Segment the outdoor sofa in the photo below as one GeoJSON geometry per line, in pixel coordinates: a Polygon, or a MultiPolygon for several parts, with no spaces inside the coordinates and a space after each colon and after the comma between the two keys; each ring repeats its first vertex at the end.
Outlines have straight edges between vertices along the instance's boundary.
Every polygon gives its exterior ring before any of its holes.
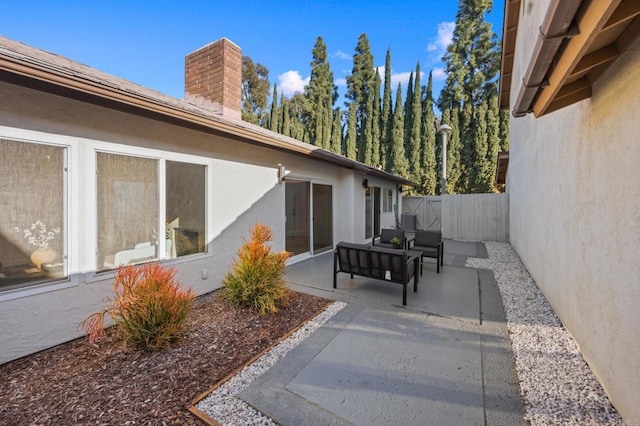
{"type": "Polygon", "coordinates": [[[406,305],[407,284],[413,277],[414,291],[416,293],[419,277],[418,273],[420,256],[402,250],[392,249],[362,244],[339,242],[336,247],[334,254],[334,267],[333,288],[337,288],[337,273],[342,272],[350,274],[352,279],[356,275],[401,284],[403,288],[403,305],[406,305]]]}

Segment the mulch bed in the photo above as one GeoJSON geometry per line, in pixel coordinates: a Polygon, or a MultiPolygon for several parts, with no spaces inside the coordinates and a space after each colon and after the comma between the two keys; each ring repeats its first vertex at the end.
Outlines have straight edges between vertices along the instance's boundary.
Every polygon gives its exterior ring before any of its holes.
{"type": "Polygon", "coordinates": [[[227,306],[214,292],[197,298],[189,318],[189,329],[185,336],[171,348],[154,352],[147,352],[125,347],[109,333],[106,339],[91,345],[86,338],[81,338],[24,358],[0,365],[0,423],[9,425],[26,424],[109,424],[170,424],[193,425],[200,423],[186,408],[192,400],[259,353],[278,342],[280,338],[316,315],[332,301],[302,293],[292,292],[291,304],[274,315],[261,316],[249,310],[235,310],[227,306]]]}

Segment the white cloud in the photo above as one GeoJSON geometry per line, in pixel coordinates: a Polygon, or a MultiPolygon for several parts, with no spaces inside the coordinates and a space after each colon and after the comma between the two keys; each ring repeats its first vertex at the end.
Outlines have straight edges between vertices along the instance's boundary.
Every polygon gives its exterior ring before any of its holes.
{"type": "Polygon", "coordinates": [[[285,96],[291,96],[297,92],[302,93],[304,92],[304,87],[309,84],[310,77],[308,77],[303,79],[299,72],[294,70],[291,70],[279,75],[278,76],[279,83],[278,87],[285,96]]]}
{"type": "MultiPolygon", "coordinates": [[[[395,73],[392,70],[391,75],[391,80],[392,86],[394,90],[398,83],[407,84],[410,77],[411,72],[395,73]]],[[[378,73],[382,80],[384,81],[385,75],[385,66],[377,67],[378,73]]],[[[420,77],[422,80],[425,76],[425,72],[421,70],[420,77]]]]}
{"type": "Polygon", "coordinates": [[[352,57],[346,53],[341,51],[337,51],[335,54],[336,57],[340,59],[347,60],[347,59],[351,59],[352,57]]]}
{"type": "Polygon", "coordinates": [[[446,77],[446,72],[444,68],[435,68],[432,72],[432,78],[435,80],[444,80],[446,77]]]}
{"type": "Polygon", "coordinates": [[[394,90],[397,86],[399,82],[400,83],[404,86],[406,86],[409,80],[410,74],[410,72],[405,72],[401,73],[393,74],[391,76],[391,81],[392,87],[394,90]]]}
{"type": "Polygon", "coordinates": [[[428,45],[427,49],[429,52],[444,53],[448,45],[452,42],[453,32],[455,28],[455,22],[442,22],[438,24],[437,37],[428,45]]]}
{"type": "Polygon", "coordinates": [[[334,81],[334,83],[335,85],[341,87],[346,87],[347,83],[346,78],[339,78],[334,81]]]}

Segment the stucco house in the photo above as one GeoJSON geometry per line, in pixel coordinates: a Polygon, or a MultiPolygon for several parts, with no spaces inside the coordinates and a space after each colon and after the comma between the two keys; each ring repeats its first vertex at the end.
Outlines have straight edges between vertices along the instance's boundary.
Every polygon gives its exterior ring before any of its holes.
{"type": "Polygon", "coordinates": [[[632,424],[640,420],[640,356],[640,259],[640,39],[640,3],[636,0],[506,0],[505,5],[500,98],[501,107],[512,111],[507,188],[510,201],[510,241],[540,288],[580,347],[581,352],[622,417],[632,424]]]}
{"type": "Polygon", "coordinates": [[[382,227],[394,227],[400,214],[402,186],[413,186],[413,182],[240,120],[242,55],[239,47],[224,37],[185,56],[185,99],[173,98],[51,53],[0,37],[0,364],[80,336],[79,323],[90,314],[104,308],[104,298],[110,295],[115,266],[154,260],[178,269],[178,278],[200,294],[217,289],[236,252],[254,224],[262,221],[275,231],[274,249],[291,251],[293,263],[329,251],[341,240],[359,242],[368,240],[382,227]]]}

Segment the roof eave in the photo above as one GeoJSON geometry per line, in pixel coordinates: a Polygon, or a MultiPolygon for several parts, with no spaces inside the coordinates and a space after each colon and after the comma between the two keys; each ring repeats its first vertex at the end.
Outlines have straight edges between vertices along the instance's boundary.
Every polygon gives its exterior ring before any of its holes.
{"type": "Polygon", "coordinates": [[[320,159],[344,167],[357,170],[366,174],[379,176],[399,184],[415,187],[417,184],[401,177],[382,171],[323,149],[277,134],[265,129],[254,129],[249,124],[184,110],[175,106],[163,103],[138,93],[122,91],[76,75],[59,73],[41,64],[33,63],[4,55],[0,57],[0,71],[23,77],[22,81],[36,81],[65,89],[67,94],[76,93],[81,100],[87,101],[86,96],[107,101],[112,104],[123,106],[150,113],[157,117],[164,117],[174,123],[178,122],[213,130],[246,142],[256,143],[270,148],[320,159]]]}

